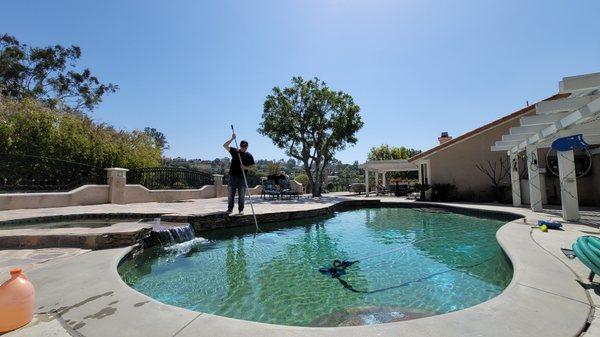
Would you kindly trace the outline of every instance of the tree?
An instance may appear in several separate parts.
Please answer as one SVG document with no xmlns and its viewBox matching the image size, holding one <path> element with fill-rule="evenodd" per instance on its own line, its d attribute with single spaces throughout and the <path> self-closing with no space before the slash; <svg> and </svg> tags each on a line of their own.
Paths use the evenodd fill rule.
<svg viewBox="0 0 600 337">
<path fill-rule="evenodd" d="M 289 158 L 285 163 L 284 165 L 286 170 L 288 174 L 295 172 L 297 165 L 296 160 L 292 158 Z"/>
<path fill-rule="evenodd" d="M 86 68 L 79 72 L 76 67 L 76 63 L 81 55 L 81 50 L 78 46 L 64 47 L 60 45 L 41 47 L 32 47 L 21 43 L 14 37 L 4 33 L 0 38 L 0 92 L 4 95 L 19 100 L 26 98 L 33 98 L 54 107 L 60 104 L 74 111 L 91 110 L 102 101 L 102 97 L 106 94 L 115 92 L 119 86 L 112 84 L 103 84 Z"/>
<path fill-rule="evenodd" d="M 317 78 L 305 81 L 302 77 L 293 77 L 291 86 L 284 88 L 274 87 L 264 102 L 263 120 L 260 125 L 258 132 L 269 137 L 276 146 L 286 150 L 287 155 L 302 162 L 310 183 L 313 196 L 320 196 L 324 179 L 324 172 L 333 159 L 336 151 L 342 150 L 349 144 L 355 144 L 357 140 L 355 134 L 364 124 L 359 113 L 360 109 L 349 94 L 339 91 L 333 91 L 322 81 Z"/>
<path fill-rule="evenodd" d="M 267 173 L 270 175 L 280 174 L 278 173 L 282 171 L 281 166 L 278 162 L 272 162 L 267 165 Z"/>
<path fill-rule="evenodd" d="M 421 150 L 411 149 L 413 148 L 407 148 L 403 146 L 397 147 L 391 147 L 387 144 L 383 144 L 378 147 L 372 147 L 368 154 L 368 160 L 387 160 L 408 159 L 413 156 L 421 153 Z M 403 180 L 408 179 L 417 179 L 418 172 L 408 171 L 410 172 L 390 172 L 391 178 Z"/>
<path fill-rule="evenodd" d="M 154 128 L 147 127 L 144 129 L 144 133 L 153 140 L 154 144 L 154 146 L 161 149 L 161 150 L 168 149 L 170 148 L 167 144 L 166 136 L 161 132 Z"/>
<path fill-rule="evenodd" d="M 475 164 L 475 167 L 481 172 L 489 179 L 491 186 L 492 193 L 494 201 L 501 202 L 503 201 L 505 192 L 508 190 L 508 178 L 510 175 L 510 164 L 507 158 L 500 157 L 500 159 L 495 161 L 487 160 L 485 164 L 481 163 Z"/>
<path fill-rule="evenodd" d="M 387 144 L 383 144 L 378 147 L 372 147 L 369 152 L 368 157 L 369 160 L 387 160 L 404 159 L 408 159 L 413 156 L 422 152 L 419 150 L 403 147 L 405 146 L 395 147 L 391 147 Z"/>
<path fill-rule="evenodd" d="M 159 165 L 161 161 L 161 149 L 154 147 L 151 140 L 144 132 L 137 130 L 131 132 L 116 130 L 111 126 L 104 123 L 97 123 L 84 114 L 67 113 L 61 110 L 49 107 L 29 98 L 17 100 L 7 98 L 0 96 L 0 154 L 23 155 L 45 157 L 90 165 L 102 168 L 115 167 L 135 168 L 140 167 L 150 167 Z"/>
</svg>

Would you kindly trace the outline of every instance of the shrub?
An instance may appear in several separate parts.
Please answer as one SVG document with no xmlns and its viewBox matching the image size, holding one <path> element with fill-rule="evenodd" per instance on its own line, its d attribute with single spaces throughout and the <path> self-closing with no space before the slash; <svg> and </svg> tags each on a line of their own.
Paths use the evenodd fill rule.
<svg viewBox="0 0 600 337">
<path fill-rule="evenodd" d="M 457 189 L 455 185 L 451 184 L 433 184 L 432 186 L 431 201 L 455 201 L 457 197 Z"/>
<path fill-rule="evenodd" d="M 15 154 L 22 154 L 60 159 L 104 168 L 111 167 L 122 167 L 131 168 L 159 166 L 161 162 L 162 148 L 156 146 L 154 140 L 142 131 L 136 130 L 129 132 L 115 129 L 108 124 L 95 122 L 88 116 L 84 114 L 77 114 L 47 107 L 32 99 L 15 100 L 0 96 L 0 153 Z"/>
<path fill-rule="evenodd" d="M 301 174 L 297 174 L 294 178 L 294 180 L 306 186 L 308 185 L 309 180 L 308 176 L 304 173 L 299 173 Z"/>
</svg>

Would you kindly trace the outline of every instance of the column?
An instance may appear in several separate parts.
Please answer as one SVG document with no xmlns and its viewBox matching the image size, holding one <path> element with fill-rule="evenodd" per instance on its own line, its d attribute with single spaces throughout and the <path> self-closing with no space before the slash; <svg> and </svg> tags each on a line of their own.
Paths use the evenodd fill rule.
<svg viewBox="0 0 600 337">
<path fill-rule="evenodd" d="M 382 176 L 383 174 L 382 179 L 382 185 L 385 187 L 387 187 L 386 179 L 386 175 L 387 171 L 383 171 Z"/>
<path fill-rule="evenodd" d="M 125 204 L 126 202 L 125 196 L 126 178 L 126 173 L 129 169 L 121 168 L 106 168 L 107 173 L 109 189 L 108 200 L 109 203 L 118 204 Z"/>
<path fill-rule="evenodd" d="M 562 216 L 564 220 L 571 221 L 577 221 L 580 217 L 579 212 L 575 165 L 574 160 L 574 154 L 572 150 L 568 151 L 557 151 L 558 164 L 559 168 L 559 175 L 561 191 Z"/>
<path fill-rule="evenodd" d="M 517 207 L 521 207 L 521 201 L 520 180 L 519 173 L 518 158 L 518 154 L 512 154 L 511 152 L 509 161 L 510 169 L 511 184 L 512 196 L 513 206 Z"/>
<path fill-rule="evenodd" d="M 367 198 L 369 195 L 369 176 L 368 171 L 365 167 L 365 189 L 366 187 L 365 194 Z"/>
<path fill-rule="evenodd" d="M 541 197 L 541 180 L 539 172 L 539 160 L 537 154 L 537 148 L 528 146 L 526 149 L 527 155 L 527 161 L 528 177 L 530 196 L 530 206 L 533 211 L 537 212 L 542 211 L 543 207 Z"/>
<path fill-rule="evenodd" d="M 215 191 L 215 197 L 222 197 L 227 195 L 226 190 L 224 190 L 223 183 L 223 175 L 219 174 L 213 174 Z"/>
</svg>

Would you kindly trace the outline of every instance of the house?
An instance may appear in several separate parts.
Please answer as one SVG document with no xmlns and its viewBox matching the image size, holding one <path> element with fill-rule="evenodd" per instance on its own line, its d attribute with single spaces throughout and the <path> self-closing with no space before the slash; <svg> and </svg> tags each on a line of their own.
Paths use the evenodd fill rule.
<svg viewBox="0 0 600 337">
<path fill-rule="evenodd" d="M 504 187 L 504 192 L 500 201 L 507 202 L 511 201 L 511 177 L 509 173 L 511 165 L 520 168 L 516 174 L 517 183 L 512 185 L 518 189 L 519 202 L 514 204 L 529 204 L 528 164 L 527 157 L 523 154 L 514 157 L 515 161 L 510 161 L 505 148 L 492 151 L 493 147 L 507 139 L 522 139 L 513 132 L 531 132 L 526 135 L 532 135 L 546 125 L 535 121 L 542 120 L 536 114 L 536 108 L 539 104 L 526 107 L 475 129 L 458 137 L 452 138 L 445 131 L 438 139 L 439 145 L 410 158 L 407 162 L 415 165 L 419 175 L 419 182 L 434 186 L 441 184 L 450 184 L 456 187 L 453 200 L 491 202 L 498 198 L 492 188 L 492 176 Z M 549 151 L 549 144 L 535 148 L 534 161 L 539 166 L 541 198 L 542 203 L 561 204 L 560 180 L 556 174 L 556 153 Z M 576 181 L 580 205 L 600 206 L 600 153 L 597 148 L 589 152 L 591 156 L 591 169 Z M 569 100 L 572 93 L 561 89 L 561 92 L 542 101 L 542 105 L 554 102 L 559 105 L 565 100 Z M 588 167 L 590 156 L 581 152 L 575 159 L 579 172 Z M 522 127 L 523 120 L 536 124 L 527 128 Z M 545 169 L 547 161 L 550 165 L 550 170 Z M 431 189 L 425 196 L 431 197 Z M 548 162 L 546 156 L 549 152 Z"/>
</svg>

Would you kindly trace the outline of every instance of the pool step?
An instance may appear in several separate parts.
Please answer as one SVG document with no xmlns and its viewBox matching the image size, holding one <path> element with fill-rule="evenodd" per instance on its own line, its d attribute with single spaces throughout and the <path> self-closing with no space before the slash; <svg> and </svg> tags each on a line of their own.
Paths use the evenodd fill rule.
<svg viewBox="0 0 600 337">
<path fill-rule="evenodd" d="M 110 226 L 95 228 L 82 228 L 78 227 L 68 228 L 31 228 L 4 230 L 0 231 L 0 249 L 28 249 L 51 248 L 79 248 L 96 250 L 123 247 L 134 245 L 151 235 L 152 225 L 147 223 L 135 222 L 120 222 Z"/>
</svg>

